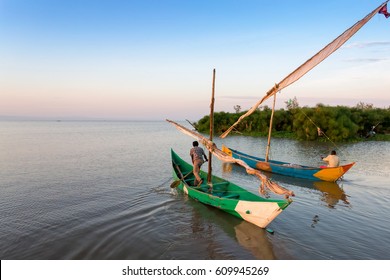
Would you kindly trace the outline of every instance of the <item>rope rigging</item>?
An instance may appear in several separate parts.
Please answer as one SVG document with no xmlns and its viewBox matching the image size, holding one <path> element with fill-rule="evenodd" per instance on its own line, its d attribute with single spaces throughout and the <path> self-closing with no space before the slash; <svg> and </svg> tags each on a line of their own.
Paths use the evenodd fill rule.
<svg viewBox="0 0 390 280">
<path fill-rule="evenodd" d="M 344 154 L 340 148 L 340 147 L 337 146 L 327 135 L 308 115 L 300 108 L 299 108 L 300 110 L 309 120 L 317 129 L 318 136 L 324 135 L 341 153 L 342 154 Z"/>
</svg>

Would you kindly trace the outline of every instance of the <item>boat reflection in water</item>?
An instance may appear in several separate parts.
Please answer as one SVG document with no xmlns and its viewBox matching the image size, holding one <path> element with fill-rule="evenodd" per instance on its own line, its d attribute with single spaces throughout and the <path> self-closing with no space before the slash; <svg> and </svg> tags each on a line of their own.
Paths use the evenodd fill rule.
<svg viewBox="0 0 390 280">
<path fill-rule="evenodd" d="M 243 221 L 234 227 L 237 240 L 239 244 L 249 250 L 257 259 L 262 259 L 264 260 L 269 259 L 276 259 L 273 250 L 272 245 L 269 240 L 267 232 L 263 229 L 259 229 L 254 225 L 247 222 Z"/>
<path fill-rule="evenodd" d="M 242 258 L 242 256 L 232 256 L 235 252 L 234 248 L 230 248 L 226 247 L 226 243 L 219 233 L 220 229 L 228 236 L 235 239 L 239 245 L 248 250 L 254 259 L 270 260 L 277 259 L 274 252 L 271 241 L 268 239 L 272 236 L 264 229 L 262 229 L 248 222 L 232 216 L 213 207 L 189 200 L 192 205 L 192 221 L 191 225 L 193 234 L 200 235 L 198 236 L 202 241 L 200 242 L 208 242 L 207 247 L 208 252 L 207 253 L 209 259 L 219 259 L 223 258 L 227 259 L 236 258 Z"/>
<path fill-rule="evenodd" d="M 295 178 L 267 172 L 263 171 L 264 174 L 271 179 L 290 189 L 297 187 L 301 187 L 314 190 L 317 190 L 321 192 L 320 200 L 324 202 L 326 206 L 331 208 L 335 208 L 337 204 L 341 203 L 345 206 L 350 206 L 350 202 L 348 201 L 348 197 L 342 187 L 342 182 L 314 181 L 306 179 Z M 227 175 L 232 172 L 244 172 L 242 168 L 234 165 L 235 164 L 224 163 L 222 167 L 223 173 Z M 295 193 L 299 196 L 299 188 Z"/>
<path fill-rule="evenodd" d="M 350 203 L 348 200 L 347 196 L 342 188 L 343 187 L 340 187 L 338 183 L 334 182 L 316 181 L 317 182 L 313 182 L 313 184 L 314 188 L 322 192 L 322 200 L 327 203 L 329 207 L 334 208 L 341 200 L 345 205 L 349 205 Z"/>
</svg>

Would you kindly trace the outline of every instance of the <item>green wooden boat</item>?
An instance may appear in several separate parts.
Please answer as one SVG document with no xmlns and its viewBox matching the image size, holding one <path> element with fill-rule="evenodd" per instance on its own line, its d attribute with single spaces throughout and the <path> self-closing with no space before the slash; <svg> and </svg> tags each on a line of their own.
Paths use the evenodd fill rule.
<svg viewBox="0 0 390 280">
<path fill-rule="evenodd" d="M 272 222 L 291 202 L 291 200 L 284 200 L 266 199 L 248 191 L 228 181 L 216 176 L 212 176 L 212 188 L 206 183 L 207 173 L 201 169 L 200 174 L 204 182 L 200 185 L 194 187 L 194 176 L 192 172 L 193 166 L 182 159 L 171 149 L 171 155 L 174 179 L 181 180 L 177 187 L 190 197 L 200 202 L 220 209 L 224 211 L 249 222 L 261 228 L 266 228 L 268 224 Z"/>
</svg>

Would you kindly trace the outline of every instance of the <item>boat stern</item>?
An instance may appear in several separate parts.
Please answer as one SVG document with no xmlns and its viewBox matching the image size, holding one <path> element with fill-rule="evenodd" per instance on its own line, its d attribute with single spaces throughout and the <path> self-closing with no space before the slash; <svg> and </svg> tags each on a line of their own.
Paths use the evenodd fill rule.
<svg viewBox="0 0 390 280">
<path fill-rule="evenodd" d="M 346 173 L 355 163 L 356 162 L 352 162 L 352 163 L 345 165 L 337 167 L 331 168 L 324 168 L 312 175 L 320 180 L 334 182 L 336 181 Z"/>
<path fill-rule="evenodd" d="M 236 206 L 235 210 L 241 217 L 243 219 L 262 228 L 266 228 L 291 202 L 290 199 L 282 202 L 261 202 L 243 201 L 239 201 Z"/>
<path fill-rule="evenodd" d="M 232 152 L 227 146 L 223 145 L 222 146 L 222 151 L 232 157 Z"/>
</svg>

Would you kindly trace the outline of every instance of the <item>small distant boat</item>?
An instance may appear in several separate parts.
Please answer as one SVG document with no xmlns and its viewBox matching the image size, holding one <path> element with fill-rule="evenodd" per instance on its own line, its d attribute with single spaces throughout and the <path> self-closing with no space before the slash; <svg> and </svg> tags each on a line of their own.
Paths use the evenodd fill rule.
<svg viewBox="0 0 390 280">
<path fill-rule="evenodd" d="M 213 175 L 211 178 L 211 184 L 205 183 L 208 173 L 202 170 L 200 172 L 200 176 L 204 179 L 204 183 L 197 186 L 193 185 L 194 179 L 194 175 L 192 174 L 193 166 L 182 159 L 171 149 L 171 155 L 173 171 L 173 177 L 181 182 L 177 187 L 190 197 L 204 204 L 212 206 L 224 211 L 249 222 L 261 228 L 266 228 L 291 202 L 291 200 L 282 200 L 266 199 L 248 191 L 228 181 Z"/>
<path fill-rule="evenodd" d="M 243 160 L 245 162 L 251 167 L 256 169 L 273 173 L 292 177 L 312 180 L 319 181 L 324 181 L 335 182 L 345 174 L 355 163 L 354 162 L 344 165 L 337 167 L 313 167 L 272 160 L 267 161 L 263 158 L 252 156 L 231 148 L 222 145 L 222 151 L 228 154 L 234 158 Z"/>
</svg>

